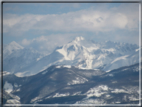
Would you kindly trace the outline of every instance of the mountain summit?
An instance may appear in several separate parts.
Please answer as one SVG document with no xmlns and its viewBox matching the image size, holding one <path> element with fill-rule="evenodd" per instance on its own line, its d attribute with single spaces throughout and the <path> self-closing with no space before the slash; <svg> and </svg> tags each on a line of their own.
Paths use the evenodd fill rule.
<svg viewBox="0 0 142 107">
<path fill-rule="evenodd" d="M 11 54 L 13 51 L 25 48 L 23 47 L 14 41 L 8 44 L 8 45 L 4 47 L 4 54 Z"/>
<path fill-rule="evenodd" d="M 76 37 L 75 40 L 76 41 L 80 41 L 85 39 L 81 36 L 80 37 Z"/>
<path fill-rule="evenodd" d="M 3 55 L 4 59 L 11 54 L 16 52 L 16 51 L 24 49 L 24 47 L 23 47 L 14 41 L 8 44 L 9 45 L 4 45 L 3 48 Z"/>
</svg>

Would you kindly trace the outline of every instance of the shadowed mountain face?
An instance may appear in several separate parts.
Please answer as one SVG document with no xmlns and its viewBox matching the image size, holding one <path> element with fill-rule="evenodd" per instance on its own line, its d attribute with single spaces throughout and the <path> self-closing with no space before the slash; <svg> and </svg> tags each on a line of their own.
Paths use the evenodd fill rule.
<svg viewBox="0 0 142 107">
<path fill-rule="evenodd" d="M 72 66 L 59 66 L 55 65 L 51 66 L 45 70 L 35 75 L 26 77 L 18 77 L 12 74 L 5 75 L 3 80 L 4 88 L 4 103 L 6 103 L 13 104 L 11 103 L 31 104 L 35 103 L 40 104 L 119 104 L 117 103 L 124 104 L 138 104 L 139 102 L 139 64 L 135 64 L 135 65 L 123 67 L 118 69 L 113 70 L 109 72 L 105 72 L 100 70 L 84 69 L 79 69 L 78 67 Z"/>
</svg>

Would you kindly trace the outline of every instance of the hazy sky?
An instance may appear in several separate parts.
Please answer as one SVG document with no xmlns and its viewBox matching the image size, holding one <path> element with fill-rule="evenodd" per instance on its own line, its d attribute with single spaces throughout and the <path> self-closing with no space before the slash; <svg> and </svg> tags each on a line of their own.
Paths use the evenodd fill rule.
<svg viewBox="0 0 142 107">
<path fill-rule="evenodd" d="M 35 47 L 42 50 L 42 49 L 51 48 L 55 46 L 64 44 L 70 41 L 77 36 L 82 36 L 87 39 L 92 39 L 95 41 L 104 41 L 108 40 L 122 42 L 132 43 L 139 44 L 139 3 L 4 3 L 3 8 L 3 20 L 4 28 L 3 26 L 4 34 L 4 40 L 3 41 L 5 45 L 13 41 L 15 41 L 21 45 L 25 47 L 29 47 L 30 46 Z"/>
</svg>

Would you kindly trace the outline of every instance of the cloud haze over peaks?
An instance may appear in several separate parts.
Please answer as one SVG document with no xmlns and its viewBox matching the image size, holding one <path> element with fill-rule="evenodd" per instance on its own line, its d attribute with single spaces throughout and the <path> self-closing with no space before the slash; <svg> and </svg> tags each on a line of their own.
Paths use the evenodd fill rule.
<svg viewBox="0 0 142 107">
<path fill-rule="evenodd" d="M 129 4 L 126 6 L 127 5 L 122 5 L 118 7 L 109 9 L 103 9 L 103 10 L 100 8 L 96 10 L 92 9 L 87 9 L 71 12 L 59 14 L 48 14 L 44 15 L 36 14 L 25 14 L 21 15 L 11 14 L 6 14 L 5 13 L 3 22 L 4 26 L 4 33 L 10 33 L 16 36 L 16 33 L 14 32 L 19 32 L 23 33 L 32 30 L 41 30 L 41 31 L 45 30 L 54 31 L 73 32 L 82 31 L 101 32 L 112 31 L 118 29 L 122 29 L 131 30 L 138 29 L 138 9 L 137 4 Z"/>
<path fill-rule="evenodd" d="M 102 42 L 108 40 L 118 42 L 132 43 L 139 44 L 139 29 L 138 25 L 139 19 L 139 3 L 30 3 L 25 4 L 20 3 L 16 4 L 17 3 L 10 3 L 5 5 L 4 4 L 3 22 L 3 26 L 4 44 L 7 44 L 13 41 L 15 41 L 21 45 L 25 47 L 34 47 L 38 50 L 43 51 L 44 49 L 49 51 L 53 47 L 65 44 L 72 40 L 77 36 L 83 36 L 84 38 L 94 40 L 98 42 Z"/>
<path fill-rule="evenodd" d="M 77 36 L 80 34 L 51 34 L 53 35 L 49 35 L 47 36 L 43 35 L 39 37 L 32 39 L 26 39 L 26 38 L 21 41 L 20 44 L 21 45 L 25 47 L 31 47 L 40 52 L 46 54 L 48 54 L 54 50 L 57 46 L 61 46 L 69 42 Z"/>
</svg>

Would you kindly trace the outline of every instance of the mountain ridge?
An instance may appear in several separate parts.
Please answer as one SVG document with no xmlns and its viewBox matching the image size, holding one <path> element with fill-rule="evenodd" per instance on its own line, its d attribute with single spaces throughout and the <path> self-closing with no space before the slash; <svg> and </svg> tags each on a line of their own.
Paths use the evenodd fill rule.
<svg viewBox="0 0 142 107">
<path fill-rule="evenodd" d="M 77 66 L 81 68 L 92 69 L 100 69 L 106 71 L 121 67 L 122 66 L 132 65 L 139 62 L 139 53 L 138 46 L 136 45 L 125 43 L 119 43 L 115 42 L 107 41 L 103 43 L 98 43 L 91 40 L 86 40 L 85 38 L 81 37 L 76 37 L 75 39 L 68 43 L 56 48 L 52 53 L 46 56 L 42 57 L 39 56 L 41 55 L 37 55 L 37 58 L 34 58 L 34 62 L 31 63 L 31 65 L 21 69 L 16 69 L 20 71 L 13 71 L 13 73 L 22 73 L 20 74 L 24 76 L 28 75 L 32 75 L 37 73 L 47 68 L 52 65 L 68 65 Z M 4 68 L 5 71 L 11 72 L 10 69 L 14 67 L 12 66 L 8 67 L 10 68 L 9 71 L 6 67 L 8 64 L 8 66 L 12 64 L 9 63 L 6 63 Z M 5 61 L 3 62 L 9 62 L 7 61 L 3 60 Z M 122 65 L 122 62 L 126 62 L 124 63 Z M 34 56 L 35 52 L 33 55 L 31 54 L 33 56 Z M 32 56 L 29 56 L 29 57 L 30 58 Z M 20 55 L 20 50 L 19 53 Z"/>
<path fill-rule="evenodd" d="M 87 70 L 81 69 L 71 66 L 63 66 L 53 65 L 39 73 L 35 75 L 27 77 L 18 77 L 13 74 L 9 74 L 4 76 L 4 85 L 4 103 L 11 104 L 17 102 L 15 103 L 28 104 L 56 104 L 54 103 L 63 104 L 117 104 L 118 101 L 121 104 L 125 103 L 128 104 L 138 104 L 139 98 L 139 87 L 138 89 L 139 84 L 138 80 L 139 74 L 139 64 L 135 64 L 133 65 L 119 68 L 119 69 L 112 70 L 111 72 L 106 72 L 98 70 Z M 13 98 L 13 103 L 12 101 Z"/>
</svg>

